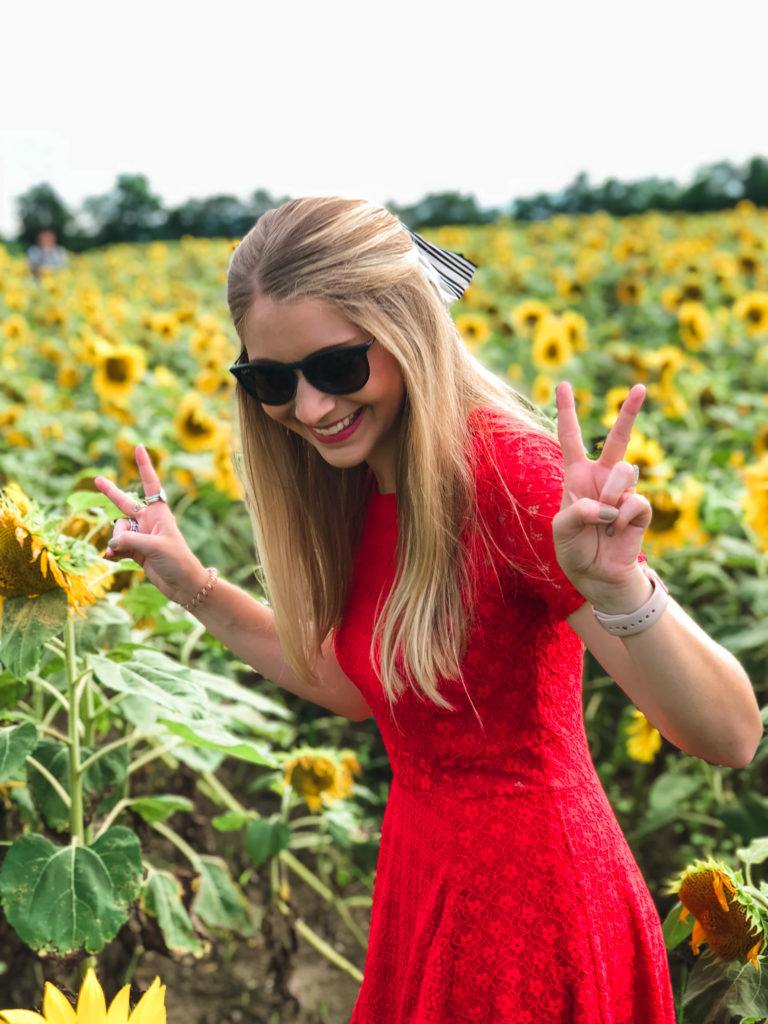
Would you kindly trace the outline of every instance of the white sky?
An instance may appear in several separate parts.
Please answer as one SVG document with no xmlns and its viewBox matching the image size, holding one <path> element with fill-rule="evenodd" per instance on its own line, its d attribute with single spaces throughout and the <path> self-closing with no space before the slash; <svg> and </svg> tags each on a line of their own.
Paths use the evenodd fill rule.
<svg viewBox="0 0 768 1024">
<path fill-rule="evenodd" d="M 277 195 L 343 195 L 411 203 L 429 191 L 456 190 L 473 193 L 482 204 L 508 203 L 514 197 L 562 187 L 583 169 L 594 184 L 611 175 L 626 179 L 656 174 L 683 182 L 704 162 L 768 155 L 768 4 L 763 0 L 634 0 L 530 1 L 522 4 L 502 0 L 349 2 L 242 3 L 231 0 L 200 4 L 138 0 L 131 4 L 39 2 L 6 6 L 0 84 L 0 232 L 17 231 L 14 197 L 45 180 L 75 209 L 85 196 L 110 191 L 119 173 L 143 173 L 167 206 L 225 191 L 243 198 L 260 186 Z"/>
</svg>

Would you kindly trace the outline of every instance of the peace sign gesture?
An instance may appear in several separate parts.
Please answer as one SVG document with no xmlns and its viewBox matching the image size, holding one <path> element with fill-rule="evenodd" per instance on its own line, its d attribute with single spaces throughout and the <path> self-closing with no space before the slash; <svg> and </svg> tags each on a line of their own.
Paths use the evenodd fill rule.
<svg viewBox="0 0 768 1024">
<path fill-rule="evenodd" d="M 145 505 L 102 476 L 96 476 L 93 482 L 127 518 L 116 520 L 107 555 L 116 550 L 120 556 L 133 558 L 144 570 L 146 578 L 172 601 L 185 602 L 198 591 L 207 578 L 207 572 L 187 544 L 167 503 L 158 501 Z M 144 446 L 138 445 L 135 449 L 135 456 L 145 495 L 156 495 L 162 490 L 158 475 Z M 130 519 L 138 522 L 138 530 L 130 530 Z"/>
<path fill-rule="evenodd" d="M 645 398 L 645 385 L 637 384 L 631 388 L 607 437 L 598 460 L 589 459 L 585 450 L 571 386 L 566 380 L 556 387 L 558 436 L 564 459 L 564 483 L 561 509 L 552 519 L 553 536 L 558 563 L 575 587 L 592 603 L 598 605 L 607 589 L 626 586 L 638 572 L 637 557 L 641 548 L 644 533 L 652 519 L 652 508 L 647 499 L 635 492 L 636 476 L 633 466 L 624 459 L 634 422 Z M 613 520 L 600 518 L 600 510 L 607 505 L 618 511 Z"/>
</svg>

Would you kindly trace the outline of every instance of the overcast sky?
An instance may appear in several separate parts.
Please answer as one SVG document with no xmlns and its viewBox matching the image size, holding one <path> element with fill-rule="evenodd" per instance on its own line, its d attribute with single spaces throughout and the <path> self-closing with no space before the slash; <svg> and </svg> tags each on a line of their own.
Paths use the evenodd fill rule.
<svg viewBox="0 0 768 1024">
<path fill-rule="evenodd" d="M 584 169 L 594 183 L 610 176 L 628 179 L 655 174 L 685 182 L 700 164 L 723 158 L 740 163 L 756 154 L 768 156 L 768 5 L 765 1 L 613 0 L 440 3 L 430 0 L 270 4 L 229 2 L 193 4 L 139 0 L 129 5 L 42 1 L 5 10 L 0 84 L 0 232 L 17 230 L 15 196 L 45 180 L 75 209 L 85 196 L 108 192 L 119 173 L 144 173 L 166 205 L 226 191 L 242 198 L 260 186 L 277 195 L 340 195 L 410 202 L 430 191 L 454 189 L 474 193 L 483 204 L 500 204 L 541 189 L 558 189 Z"/>
</svg>

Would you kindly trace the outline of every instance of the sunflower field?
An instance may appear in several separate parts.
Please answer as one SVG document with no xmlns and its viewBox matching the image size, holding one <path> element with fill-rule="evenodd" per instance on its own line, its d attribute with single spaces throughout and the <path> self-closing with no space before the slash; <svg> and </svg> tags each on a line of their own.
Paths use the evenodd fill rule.
<svg viewBox="0 0 768 1024">
<path fill-rule="evenodd" d="M 345 1022 L 362 977 L 380 826 L 391 774 L 374 719 L 354 724 L 295 697 L 235 658 L 197 619 L 151 586 L 136 562 L 103 557 L 118 512 L 93 482 L 100 474 L 140 497 L 134 446 L 146 445 L 187 543 L 202 561 L 259 598 L 250 525 L 236 473 L 232 437 L 234 379 L 228 371 L 240 348 L 225 302 L 226 267 L 237 240 L 181 240 L 116 246 L 76 255 L 65 269 L 31 277 L 25 260 L 0 246 L 0 1019 L 13 1021 L 170 1021 Z M 638 488 L 654 508 L 643 548 L 675 597 L 706 632 L 738 657 L 751 678 L 766 721 L 768 645 L 768 211 L 743 201 L 730 211 L 696 216 L 649 213 L 619 220 L 603 214 L 423 230 L 424 238 L 463 253 L 479 266 L 470 289 L 451 311 L 462 339 L 477 357 L 554 417 L 557 381 L 571 381 L 586 444 L 595 456 L 632 384 L 643 381 L 648 393 L 625 458 L 641 467 Z M 666 741 L 589 656 L 584 673 L 584 718 L 597 771 L 662 915 L 680 1022 L 756 1022 L 768 1017 L 768 881 L 759 877 L 768 852 L 767 742 L 745 769 L 730 769 L 688 756 Z"/>
</svg>

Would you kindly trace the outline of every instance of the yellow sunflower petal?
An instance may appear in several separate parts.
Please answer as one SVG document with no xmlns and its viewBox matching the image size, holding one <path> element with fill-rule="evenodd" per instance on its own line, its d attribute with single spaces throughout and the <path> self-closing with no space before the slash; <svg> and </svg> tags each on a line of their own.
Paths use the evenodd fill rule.
<svg viewBox="0 0 768 1024">
<path fill-rule="evenodd" d="M 36 1012 L 20 1009 L 7 1009 L 0 1012 L 0 1021 L 8 1022 L 6 1024 L 47 1024 L 45 1018 Z"/>
<path fill-rule="evenodd" d="M 694 955 L 698 955 L 700 945 L 704 942 L 708 941 L 706 933 L 698 919 L 694 919 L 693 929 L 691 939 L 691 949 Z"/>
<path fill-rule="evenodd" d="M 77 1004 L 77 1024 L 104 1024 L 104 1019 L 106 1015 L 106 1004 L 103 991 L 93 968 L 89 966 L 79 992 Z"/>
<path fill-rule="evenodd" d="M 50 982 L 46 982 L 44 991 L 43 1010 L 47 1024 L 77 1024 L 77 1017 L 74 1009 L 64 994 Z"/>
<path fill-rule="evenodd" d="M 40 570 L 42 575 L 44 576 L 47 574 L 48 562 L 48 552 L 46 549 L 42 549 L 40 557 Z"/>
<path fill-rule="evenodd" d="M 134 1008 L 127 1024 L 166 1024 L 165 992 L 167 987 L 161 984 L 159 977 L 156 977 L 149 988 L 144 994 Z"/>
<path fill-rule="evenodd" d="M 130 1008 L 130 984 L 126 984 L 118 992 L 110 1004 L 106 1019 L 106 1024 L 127 1024 Z"/>
<path fill-rule="evenodd" d="M 719 872 L 715 871 L 713 874 L 713 888 L 719 904 L 724 912 L 729 912 L 730 908 L 727 902 L 723 888 L 723 877 Z"/>
</svg>

